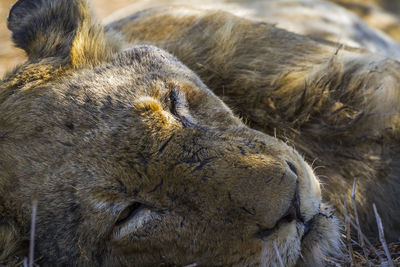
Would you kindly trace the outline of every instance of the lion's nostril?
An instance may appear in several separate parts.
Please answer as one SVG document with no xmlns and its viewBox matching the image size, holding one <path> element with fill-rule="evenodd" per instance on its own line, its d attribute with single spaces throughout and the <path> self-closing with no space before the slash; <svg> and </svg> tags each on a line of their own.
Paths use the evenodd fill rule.
<svg viewBox="0 0 400 267">
<path fill-rule="evenodd" d="M 290 162 L 286 160 L 286 162 L 290 169 L 295 175 L 296 173 L 296 177 L 298 175 L 297 170 L 293 163 Z"/>
</svg>

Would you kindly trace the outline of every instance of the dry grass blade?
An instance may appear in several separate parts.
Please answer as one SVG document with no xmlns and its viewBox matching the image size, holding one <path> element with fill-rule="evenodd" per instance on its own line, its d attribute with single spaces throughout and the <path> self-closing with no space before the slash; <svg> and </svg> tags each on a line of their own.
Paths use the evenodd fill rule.
<svg viewBox="0 0 400 267">
<path fill-rule="evenodd" d="M 368 253 L 365 245 L 364 236 L 361 230 L 357 209 L 355 195 L 356 188 L 356 184 L 357 180 L 355 179 L 354 179 L 352 192 L 351 196 L 353 204 L 353 209 L 354 213 L 355 221 L 357 225 L 358 240 L 363 251 L 364 256 L 367 260 L 368 258 Z"/>
<path fill-rule="evenodd" d="M 355 259 L 351 242 L 350 223 L 350 219 L 348 215 L 347 210 L 346 196 L 344 194 L 344 206 L 345 224 L 346 238 L 348 246 L 349 252 L 351 259 L 351 265 L 354 266 L 355 266 Z"/>
<path fill-rule="evenodd" d="M 388 262 L 388 266 L 393 267 L 394 267 L 393 261 L 392 261 L 390 253 L 385 239 L 384 234 L 382 222 L 377 210 L 375 203 L 373 204 L 373 208 L 375 215 L 378 227 L 379 237 L 380 241 L 382 244 L 382 246 L 387 257 Z"/>
<path fill-rule="evenodd" d="M 33 267 L 34 261 L 34 247 L 35 233 L 36 215 L 37 211 L 37 207 L 38 203 L 37 200 L 33 200 L 32 205 L 32 215 L 31 228 L 30 237 L 29 256 L 28 267 Z"/>
<path fill-rule="evenodd" d="M 279 266 L 282 267 L 284 267 L 283 261 L 277 246 L 275 240 L 273 243 L 275 251 L 276 254 L 279 262 Z"/>
<path fill-rule="evenodd" d="M 362 236 L 365 242 L 368 246 L 371 251 L 379 258 L 380 262 L 383 262 L 384 260 L 381 256 L 377 249 L 376 249 L 368 239 L 361 231 L 360 227 L 354 222 L 353 222 L 349 217 L 351 226 L 355 228 Z"/>
</svg>

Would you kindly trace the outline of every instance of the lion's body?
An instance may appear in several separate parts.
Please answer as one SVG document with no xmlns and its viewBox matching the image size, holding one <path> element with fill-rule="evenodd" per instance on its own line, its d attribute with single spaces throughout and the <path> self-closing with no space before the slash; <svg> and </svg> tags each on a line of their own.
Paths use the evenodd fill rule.
<svg viewBox="0 0 400 267">
<path fill-rule="evenodd" d="M 321 175 L 330 202 L 343 214 L 343 195 L 350 196 L 354 178 L 358 181 L 357 198 L 361 206 L 360 214 L 366 230 L 372 235 L 376 230 L 376 223 L 371 208 L 375 202 L 384 217 L 387 233 L 395 240 L 400 234 L 400 214 L 396 214 L 396 207 L 400 205 L 399 153 L 399 133 L 400 91 L 397 84 L 400 80 L 400 67 L 398 63 L 360 50 L 343 50 L 335 44 L 323 43 L 301 36 L 291 34 L 266 24 L 244 20 L 225 13 L 174 7 L 154 9 L 111 24 L 110 28 L 122 33 L 128 41 L 137 44 L 152 44 L 163 48 L 175 55 L 198 74 L 206 84 L 234 110 L 247 120 L 252 127 L 271 135 L 275 133 L 283 139 L 288 138 L 310 162 L 316 159 L 316 166 L 322 165 L 317 173 Z"/>
<path fill-rule="evenodd" d="M 360 216 L 370 234 L 374 231 L 370 205 L 375 202 L 384 220 L 385 228 L 393 237 L 399 233 L 399 217 L 395 208 L 399 203 L 399 116 L 398 63 L 381 55 L 369 54 L 362 42 L 359 48 L 342 48 L 328 41 L 320 41 L 286 31 L 263 22 L 249 20 L 221 11 L 207 11 L 184 7 L 158 8 L 145 11 L 108 25 L 105 29 L 92 17 L 84 0 L 21 0 L 11 9 L 8 22 L 15 44 L 26 51 L 29 60 L 6 75 L 0 85 L 0 264 L 7 263 L 26 255 L 32 199 L 39 202 L 36 223 L 36 254 L 43 266 L 60 265 L 150 266 L 159 265 L 275 265 L 280 254 L 286 266 L 315 266 L 323 264 L 324 257 L 340 248 L 339 222 L 324 201 L 329 200 L 342 213 L 342 197 L 350 192 L 354 177 L 358 179 L 357 194 Z M 325 185 L 322 189 L 311 167 L 296 150 L 303 154 L 308 162 L 316 161 L 317 171 Z M 378 49 L 381 36 L 377 33 L 373 46 Z M 251 129 L 233 114 L 244 117 Z M 382 55 L 390 55 L 390 48 Z"/>
</svg>

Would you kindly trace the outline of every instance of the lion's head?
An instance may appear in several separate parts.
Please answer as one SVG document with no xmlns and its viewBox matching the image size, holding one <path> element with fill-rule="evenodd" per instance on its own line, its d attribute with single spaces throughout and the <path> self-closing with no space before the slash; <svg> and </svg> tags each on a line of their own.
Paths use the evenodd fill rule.
<svg viewBox="0 0 400 267">
<path fill-rule="evenodd" d="M 153 265 L 162 264 L 183 265 L 195 263 L 199 265 L 270 265 L 281 257 L 285 265 L 290 266 L 297 263 L 316 264 L 328 253 L 337 249 L 339 241 L 338 224 L 330 209 L 322 203 L 320 185 L 311 168 L 295 150 L 277 139 L 246 127 L 219 98 L 214 95 L 193 72 L 165 51 L 151 46 L 132 47 L 123 51 L 118 37 L 104 34 L 103 28 L 90 17 L 85 1 L 59 0 L 19 0 L 12 9 L 8 21 L 15 44 L 27 52 L 29 60 L 8 74 L 0 85 L 0 261 L 4 263 L 24 252 L 29 234 L 32 199 L 39 202 L 36 220 L 36 255 L 42 265 Z"/>
</svg>

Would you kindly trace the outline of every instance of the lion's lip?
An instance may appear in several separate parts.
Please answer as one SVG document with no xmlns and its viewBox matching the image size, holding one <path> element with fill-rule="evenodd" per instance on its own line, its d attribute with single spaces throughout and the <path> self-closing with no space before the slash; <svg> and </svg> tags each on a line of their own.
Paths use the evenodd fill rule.
<svg viewBox="0 0 400 267">
<path fill-rule="evenodd" d="M 295 221 L 302 224 L 304 226 L 303 237 L 304 238 L 311 230 L 315 222 L 315 217 L 314 217 L 306 222 L 302 222 L 301 220 L 293 219 L 291 219 L 291 214 L 290 216 L 286 216 L 280 219 L 273 228 L 268 229 L 264 229 L 256 233 L 256 237 L 257 237 L 264 240 L 264 239 L 268 237 L 273 233 L 278 230 L 281 224 L 286 222 L 289 223 L 293 221 Z M 318 213 L 316 216 L 319 215 Z"/>
</svg>

